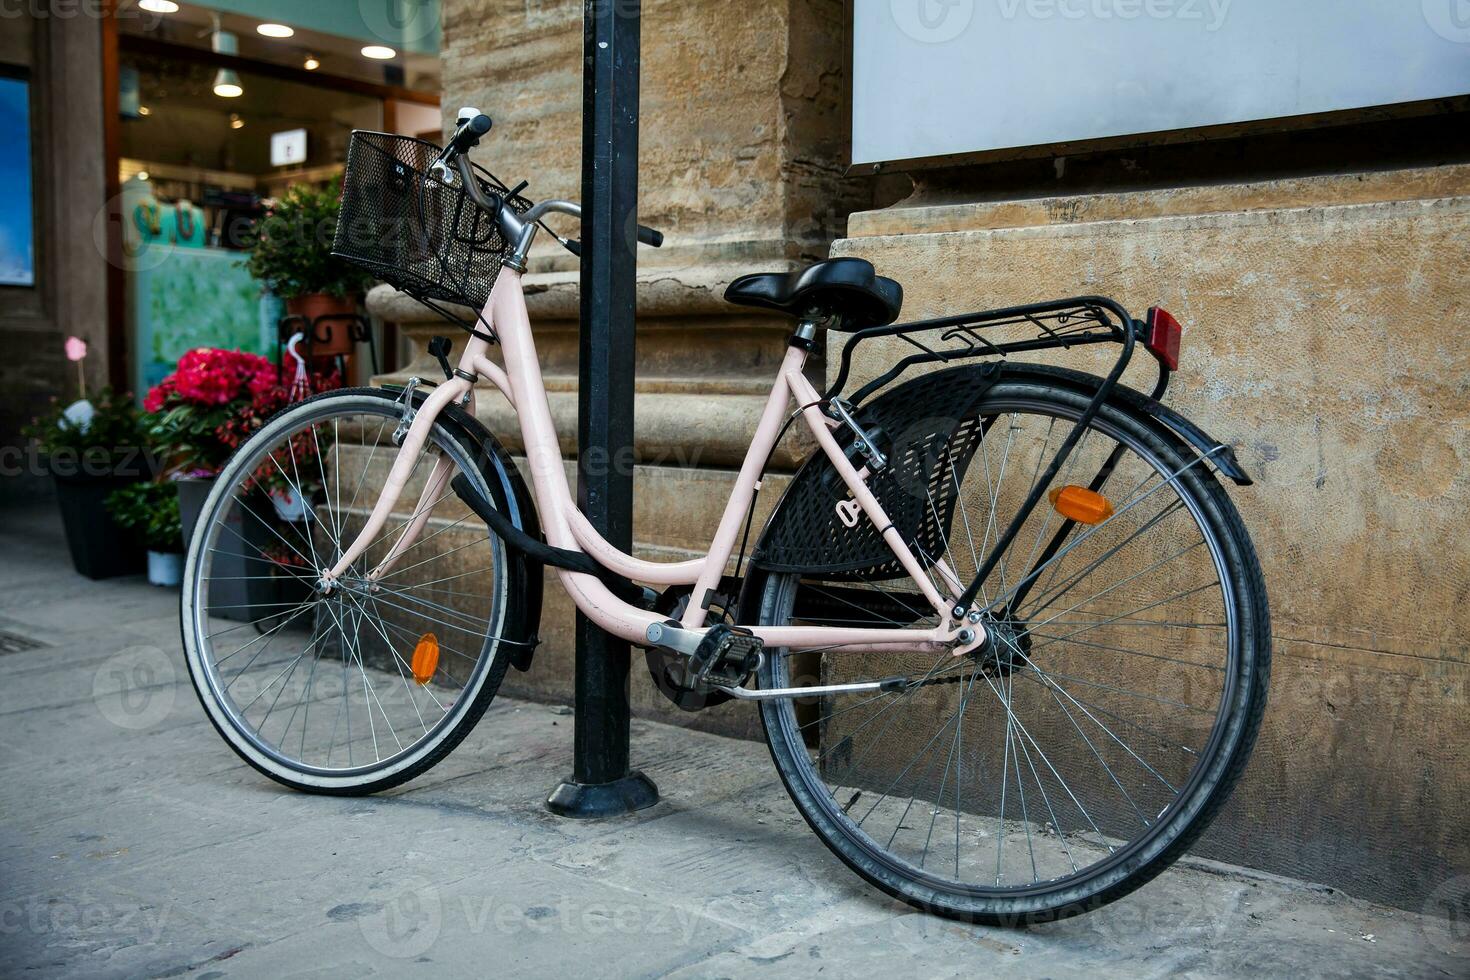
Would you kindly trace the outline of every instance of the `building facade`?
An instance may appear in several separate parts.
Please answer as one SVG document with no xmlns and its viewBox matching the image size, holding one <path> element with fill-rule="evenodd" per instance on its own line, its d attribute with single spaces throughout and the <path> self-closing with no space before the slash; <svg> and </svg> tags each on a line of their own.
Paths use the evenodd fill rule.
<svg viewBox="0 0 1470 980">
<path fill-rule="evenodd" d="M 1135 312 L 1162 302 L 1186 324 L 1183 364 L 1167 400 L 1235 450 L 1257 484 L 1233 493 L 1259 550 L 1272 602 L 1275 657 L 1271 699 L 1261 741 L 1242 785 L 1196 852 L 1419 910 L 1438 886 L 1470 872 L 1468 696 L 1470 552 L 1461 526 L 1470 512 L 1470 292 L 1470 132 L 1464 100 L 1344 113 L 1301 126 L 1226 127 L 1201 134 L 1001 153 L 909 173 L 849 173 L 850 10 L 839 0 L 644 0 L 642 13 L 641 220 L 666 232 L 665 248 L 640 252 L 634 540 L 641 556 L 679 559 L 702 550 L 720 513 L 786 342 L 787 322 L 723 303 L 727 283 L 746 272 L 792 269 L 830 255 L 861 255 L 906 287 L 906 319 L 1085 293 L 1111 295 Z M 108 195 L 102 170 L 104 25 L 81 17 L 5 22 L 0 61 L 27 65 L 46 110 L 38 120 L 38 290 L 0 310 L 5 444 L 48 395 L 69 390 L 59 337 L 76 333 L 117 360 L 127 341 L 106 331 L 108 267 L 93 230 Z M 535 198 L 580 196 L 582 5 L 569 0 L 444 0 L 442 77 L 445 118 L 472 104 L 496 118 L 476 161 Z M 576 453 L 577 261 L 544 240 L 525 281 L 556 420 L 568 459 Z M 535 669 L 507 678 L 506 694 L 563 701 L 571 697 L 573 612 L 551 579 Z M 427 338 L 454 331 L 390 287 L 377 287 L 368 306 L 407 337 L 412 363 L 378 380 L 435 375 Z M 630 693 L 636 714 L 759 739 L 754 710 L 733 704 L 692 716 L 667 703 L 636 664 Z M 776 452 L 756 520 L 762 519 L 810 446 L 794 438 Z M 506 406 L 490 394 L 479 400 L 481 417 L 514 453 L 521 440 Z M 93 384 L 108 378 L 109 358 L 89 360 Z M 1145 389 L 1151 380 L 1140 366 L 1124 380 Z"/>
</svg>

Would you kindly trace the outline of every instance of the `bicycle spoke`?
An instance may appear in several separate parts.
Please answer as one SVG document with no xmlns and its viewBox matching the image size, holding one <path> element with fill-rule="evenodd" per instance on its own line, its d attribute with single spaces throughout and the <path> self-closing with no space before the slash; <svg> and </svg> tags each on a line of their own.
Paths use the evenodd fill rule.
<svg viewBox="0 0 1470 980">
<path fill-rule="evenodd" d="M 994 561 L 997 574 L 976 600 L 989 642 L 961 655 L 911 645 L 819 654 L 820 662 L 801 662 L 799 650 L 771 651 L 761 683 L 789 687 L 791 674 L 821 670 L 821 684 L 842 685 L 876 677 L 905 677 L 908 682 L 892 692 L 763 703 L 768 732 L 793 747 L 800 781 L 814 790 L 801 809 L 820 807 L 847 835 L 839 840 L 810 819 L 835 848 L 850 837 L 915 881 L 953 880 L 957 886 L 1014 896 L 1070 881 L 1180 817 L 1175 805 L 1198 766 L 1235 676 L 1230 669 L 1232 621 L 1214 533 L 1191 498 L 1204 457 L 1150 455 L 1095 425 L 1085 426 L 1055 479 L 1062 485 L 1126 487 L 1109 517 L 1093 525 L 1069 520 L 1053 505 L 1019 523 L 1013 512 L 1040 489 L 1060 436 L 1074 420 L 1005 405 L 975 415 L 986 422 L 973 451 L 983 454 L 961 470 L 950 447 L 935 447 L 936 465 L 950 466 L 940 490 L 927 482 L 915 508 L 935 530 L 913 546 L 931 581 L 945 593 L 968 568 Z M 830 588 L 819 575 L 773 577 L 764 607 L 777 610 L 771 624 L 898 626 L 904 614 L 861 572 L 832 575 Z M 1003 530 L 1018 528 L 1002 554 L 996 554 Z M 781 615 L 800 606 L 808 599 L 810 616 Z M 858 589 L 874 590 L 868 603 Z"/>
<path fill-rule="evenodd" d="M 231 481 L 210 522 L 232 533 L 214 532 L 220 542 L 238 541 L 236 548 L 200 546 L 196 588 L 205 596 L 212 583 L 219 601 L 196 634 L 206 677 L 223 710 L 215 719 L 232 742 L 249 742 L 293 773 L 311 768 L 349 786 L 369 784 L 383 768 L 445 735 L 458 704 L 468 705 L 466 687 L 501 643 L 494 620 L 504 606 L 503 547 L 484 534 L 449 548 L 473 514 L 439 520 L 402 547 L 409 560 L 373 593 L 367 593 L 357 561 L 330 594 L 317 593 L 315 572 L 340 559 L 354 526 L 363 527 L 366 500 L 376 501 L 376 482 L 402 454 L 387 438 L 402 405 L 348 394 L 361 408 L 344 411 L 329 397 L 289 409 L 297 420 L 246 442 L 219 479 Z M 445 438 L 436 423 L 422 451 L 406 460 L 410 481 L 423 486 L 426 459 L 446 459 L 453 472 L 473 472 L 472 448 Z M 406 529 L 448 500 L 452 488 L 419 499 L 407 516 L 398 515 L 368 542 L 368 554 L 379 554 Z M 444 661 L 433 664 L 425 684 L 417 682 L 409 654 L 431 629 L 450 638 L 437 644 Z M 259 575 L 238 559 L 272 561 L 269 552 L 288 555 L 292 570 Z M 289 495 L 301 511 L 260 504 L 266 494 L 259 481 L 270 481 L 282 501 Z M 237 518 L 263 527 L 231 525 L 218 516 L 232 509 Z M 223 592 L 249 586 L 249 598 Z M 462 553 L 458 571 L 444 567 Z M 218 623 L 224 616 L 250 621 Z M 309 587 L 303 600 L 290 597 Z"/>
</svg>

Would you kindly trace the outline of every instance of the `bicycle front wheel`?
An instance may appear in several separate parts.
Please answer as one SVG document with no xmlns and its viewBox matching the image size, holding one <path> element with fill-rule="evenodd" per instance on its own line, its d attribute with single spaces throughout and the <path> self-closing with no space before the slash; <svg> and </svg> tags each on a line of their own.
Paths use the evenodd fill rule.
<svg viewBox="0 0 1470 980">
<path fill-rule="evenodd" d="M 1233 506 L 1203 460 L 1166 431 L 1124 405 L 1106 404 L 1048 490 L 1086 484 L 1112 460 L 1103 488 L 1113 515 L 1094 524 L 1068 523 L 1044 497 L 1006 550 L 979 599 L 991 642 L 985 650 L 958 657 L 947 651 L 768 651 L 759 684 L 769 689 L 906 677 L 902 688 L 761 703 L 771 754 L 793 800 L 821 839 L 847 864 L 880 889 L 930 912 L 996 925 L 1044 921 L 1083 912 L 1124 895 L 1153 878 L 1201 834 L 1245 766 L 1264 710 L 1270 654 L 1267 598 L 1253 548 Z M 977 406 L 981 443 L 956 483 L 943 556 L 925 556 L 937 588 L 949 594 L 944 569 L 967 584 L 1086 407 L 1088 398 L 1067 387 L 1006 374 Z M 764 582 L 760 621 L 765 624 L 933 626 L 938 620 L 910 581 L 866 579 L 862 574 L 780 573 Z"/>
<path fill-rule="evenodd" d="M 356 538 L 399 451 L 393 440 L 402 406 L 384 391 L 361 389 L 325 394 L 282 411 L 243 445 L 217 478 L 188 551 L 182 602 L 182 632 L 190 675 L 206 713 L 234 752 L 269 777 L 299 790 L 339 794 L 373 793 L 410 779 L 440 761 L 478 721 L 499 687 L 512 652 L 505 630 L 517 587 L 503 541 L 486 532 L 449 486 L 462 473 L 492 503 L 498 500 L 481 471 L 472 434 L 445 418 L 435 421 L 395 511 L 367 550 L 328 592 L 317 582 Z M 387 572 L 373 575 L 400 535 L 423 512 L 428 521 Z M 420 497 L 437 472 L 440 478 L 426 497 Z"/>
</svg>

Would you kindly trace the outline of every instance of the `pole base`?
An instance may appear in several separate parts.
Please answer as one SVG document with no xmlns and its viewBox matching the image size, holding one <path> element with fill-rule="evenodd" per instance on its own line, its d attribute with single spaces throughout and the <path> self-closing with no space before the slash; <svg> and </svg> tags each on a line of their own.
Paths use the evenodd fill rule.
<svg viewBox="0 0 1470 980">
<path fill-rule="evenodd" d="M 588 784 L 566 781 L 557 786 L 547 799 L 547 808 L 559 816 L 576 819 L 595 819 L 624 815 L 653 805 L 659 801 L 658 790 L 654 782 L 641 772 L 635 770 L 623 778 L 607 783 Z"/>
</svg>

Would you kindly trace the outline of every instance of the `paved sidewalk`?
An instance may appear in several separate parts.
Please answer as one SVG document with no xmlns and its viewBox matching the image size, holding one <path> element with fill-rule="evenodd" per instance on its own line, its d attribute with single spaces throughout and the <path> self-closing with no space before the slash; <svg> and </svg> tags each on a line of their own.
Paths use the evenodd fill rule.
<svg viewBox="0 0 1470 980">
<path fill-rule="evenodd" d="M 206 721 L 188 683 L 178 646 L 176 596 L 134 580 L 93 584 L 72 573 L 51 509 L 0 512 L 0 800 L 0 977 L 489 975 L 494 976 L 1073 976 L 1470 976 L 1466 926 L 1362 903 L 1326 889 L 1216 866 L 1179 867 L 1124 902 L 1079 919 L 1021 931 L 964 926 L 913 912 L 866 887 L 812 836 L 779 787 L 763 746 L 635 722 L 634 758 L 660 785 L 664 802 L 631 818 L 591 824 L 560 820 L 542 809 L 544 795 L 570 768 L 571 728 L 567 708 L 497 701 L 476 732 L 434 771 L 388 795 L 362 800 L 288 793 L 236 760 Z"/>
</svg>

